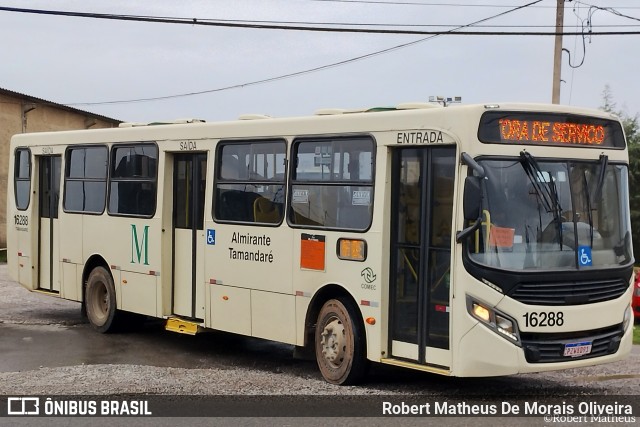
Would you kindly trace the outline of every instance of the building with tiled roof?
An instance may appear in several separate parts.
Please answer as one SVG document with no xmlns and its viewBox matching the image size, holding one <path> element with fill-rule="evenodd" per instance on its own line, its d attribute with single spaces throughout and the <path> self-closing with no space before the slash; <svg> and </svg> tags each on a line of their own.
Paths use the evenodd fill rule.
<svg viewBox="0 0 640 427">
<path fill-rule="evenodd" d="M 0 88 L 0 248 L 6 248 L 6 215 L 7 177 L 9 162 L 9 145 L 11 137 L 18 133 L 84 129 L 92 129 L 116 127 L 120 124 L 119 120 L 99 115 L 35 97 Z"/>
</svg>

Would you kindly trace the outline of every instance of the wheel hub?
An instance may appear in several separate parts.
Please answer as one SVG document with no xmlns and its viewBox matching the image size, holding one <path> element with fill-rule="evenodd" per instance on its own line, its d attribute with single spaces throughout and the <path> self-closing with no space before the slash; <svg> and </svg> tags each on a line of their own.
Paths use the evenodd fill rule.
<svg viewBox="0 0 640 427">
<path fill-rule="evenodd" d="M 342 364 L 346 350 L 345 327 L 339 319 L 335 319 L 326 324 L 321 335 L 322 337 L 321 343 L 322 347 L 322 353 L 324 357 L 328 362 L 337 367 Z"/>
</svg>

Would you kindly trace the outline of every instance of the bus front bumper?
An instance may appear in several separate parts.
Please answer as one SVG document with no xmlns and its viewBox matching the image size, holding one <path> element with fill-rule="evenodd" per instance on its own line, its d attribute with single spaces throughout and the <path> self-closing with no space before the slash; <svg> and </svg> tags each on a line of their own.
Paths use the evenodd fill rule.
<svg viewBox="0 0 640 427">
<path fill-rule="evenodd" d="M 633 322 L 630 323 L 620 339 L 611 345 L 611 353 L 595 357 L 587 355 L 573 358 L 560 358 L 565 361 L 540 361 L 532 363 L 528 361 L 525 352 L 526 343 L 520 346 L 504 338 L 482 324 L 478 323 L 466 334 L 461 338 L 458 352 L 455 357 L 452 375 L 464 377 L 477 377 L 500 376 L 522 373 L 530 373 L 583 367 L 614 362 L 624 359 L 631 351 L 632 343 Z M 530 353 L 528 359 L 533 359 Z M 602 329 L 611 329 L 616 327 L 604 328 Z"/>
</svg>

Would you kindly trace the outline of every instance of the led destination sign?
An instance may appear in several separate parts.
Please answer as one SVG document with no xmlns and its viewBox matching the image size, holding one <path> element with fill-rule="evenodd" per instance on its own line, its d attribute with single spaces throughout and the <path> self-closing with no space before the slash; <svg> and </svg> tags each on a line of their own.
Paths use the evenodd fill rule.
<svg viewBox="0 0 640 427">
<path fill-rule="evenodd" d="M 558 142 L 563 143 L 586 144 L 593 144 L 600 145 L 604 142 L 605 136 L 605 128 L 601 125 L 593 125 L 570 123 L 557 123 L 545 121 L 527 121 L 505 118 L 499 120 L 501 140 L 523 141 Z"/>
<path fill-rule="evenodd" d="M 481 142 L 488 143 L 510 144 L 575 146 L 607 148 L 624 148 L 625 144 L 621 126 L 617 121 L 563 114 L 493 111 L 484 113 L 480 121 L 478 136 Z"/>
</svg>

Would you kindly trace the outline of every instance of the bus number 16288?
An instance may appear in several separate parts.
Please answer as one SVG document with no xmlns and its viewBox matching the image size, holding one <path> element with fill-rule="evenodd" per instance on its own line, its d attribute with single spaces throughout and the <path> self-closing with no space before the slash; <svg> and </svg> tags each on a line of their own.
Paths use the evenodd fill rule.
<svg viewBox="0 0 640 427">
<path fill-rule="evenodd" d="M 523 315 L 525 322 L 526 327 L 547 327 L 562 326 L 564 323 L 564 313 L 561 311 L 557 312 L 528 312 Z"/>
</svg>

